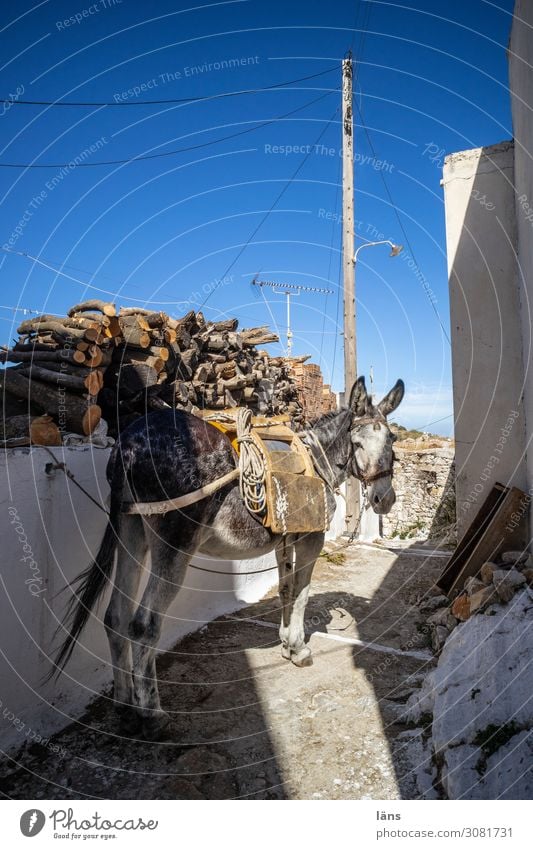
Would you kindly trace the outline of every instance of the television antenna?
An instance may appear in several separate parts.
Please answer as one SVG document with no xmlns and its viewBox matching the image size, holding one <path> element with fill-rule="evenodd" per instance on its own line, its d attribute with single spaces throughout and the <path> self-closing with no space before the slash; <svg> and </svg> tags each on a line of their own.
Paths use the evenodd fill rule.
<svg viewBox="0 0 533 849">
<path fill-rule="evenodd" d="M 300 296 L 301 292 L 307 292 L 315 294 L 335 294 L 331 289 L 295 284 L 284 284 L 271 281 L 264 281 L 258 280 L 256 276 L 252 281 L 252 285 L 257 286 L 261 288 L 268 287 L 272 289 L 274 293 L 285 295 L 286 299 L 287 317 L 287 343 L 286 347 L 287 353 L 287 357 L 290 358 L 292 354 L 292 346 L 293 334 L 291 328 L 291 297 L 296 296 Z"/>
</svg>

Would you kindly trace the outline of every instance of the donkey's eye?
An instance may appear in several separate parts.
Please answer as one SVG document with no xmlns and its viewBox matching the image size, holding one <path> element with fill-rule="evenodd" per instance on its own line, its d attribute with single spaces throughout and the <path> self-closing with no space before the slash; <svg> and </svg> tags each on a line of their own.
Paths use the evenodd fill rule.
<svg viewBox="0 0 533 849">
<path fill-rule="evenodd" d="M 358 442 L 359 441 L 355 441 L 354 440 L 353 445 L 355 449 L 359 449 L 362 447 L 362 443 Z"/>
</svg>

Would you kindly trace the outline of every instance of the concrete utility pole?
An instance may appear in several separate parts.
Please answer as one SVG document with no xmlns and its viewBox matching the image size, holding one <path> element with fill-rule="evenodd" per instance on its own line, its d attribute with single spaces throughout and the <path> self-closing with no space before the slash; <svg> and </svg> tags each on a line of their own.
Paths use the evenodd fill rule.
<svg viewBox="0 0 533 849">
<path fill-rule="evenodd" d="M 344 302 L 344 359 L 345 381 L 345 399 L 347 404 L 349 398 L 349 394 L 357 378 L 356 341 L 355 269 L 354 258 L 354 175 L 353 158 L 354 154 L 353 117 L 353 67 L 351 54 L 342 61 L 342 111 L 343 145 L 343 280 Z M 359 483 L 354 477 L 349 477 L 346 484 L 346 501 L 347 505 L 346 528 L 350 534 L 354 529 L 360 509 L 360 490 Z"/>
</svg>

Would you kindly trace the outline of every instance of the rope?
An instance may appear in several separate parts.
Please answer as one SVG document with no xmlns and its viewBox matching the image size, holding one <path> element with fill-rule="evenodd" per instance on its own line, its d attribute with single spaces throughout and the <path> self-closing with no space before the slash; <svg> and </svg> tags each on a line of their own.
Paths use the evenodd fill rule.
<svg viewBox="0 0 533 849">
<path fill-rule="evenodd" d="M 68 468 L 64 462 L 59 462 L 51 450 L 45 446 L 40 446 L 51 456 L 54 461 L 54 465 L 50 467 L 47 471 L 52 471 L 59 470 L 64 472 L 68 479 L 72 481 L 75 486 L 83 493 L 101 510 L 107 515 L 109 516 L 109 511 L 104 508 L 76 479 L 73 473 Z"/>
<path fill-rule="evenodd" d="M 354 529 L 351 533 L 347 541 L 341 545 L 337 546 L 333 549 L 333 553 L 343 550 L 351 545 L 355 540 L 358 535 L 367 499 L 366 490 L 363 490 L 360 512 Z M 347 504 L 345 496 L 340 490 L 336 490 L 336 494 L 340 495 L 345 502 L 346 508 L 347 510 Z"/>
<path fill-rule="evenodd" d="M 253 514 L 263 514 L 266 508 L 265 465 L 265 460 L 258 445 L 251 435 L 251 427 L 252 413 L 249 408 L 239 408 L 237 415 L 237 440 L 239 447 L 240 493 L 247 509 Z"/>
</svg>

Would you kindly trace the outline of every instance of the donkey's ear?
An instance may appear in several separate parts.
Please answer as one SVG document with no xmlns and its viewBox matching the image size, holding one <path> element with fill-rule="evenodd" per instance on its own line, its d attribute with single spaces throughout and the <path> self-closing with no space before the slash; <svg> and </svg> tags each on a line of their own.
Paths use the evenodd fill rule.
<svg viewBox="0 0 533 849">
<path fill-rule="evenodd" d="M 369 400 L 365 384 L 365 380 L 363 376 L 360 376 L 353 386 L 350 395 L 349 406 L 355 416 L 363 416 L 367 409 Z"/>
<path fill-rule="evenodd" d="M 378 409 L 381 414 L 386 417 L 398 407 L 403 398 L 405 390 L 404 382 L 400 379 L 399 379 L 394 386 L 378 405 Z"/>
</svg>

